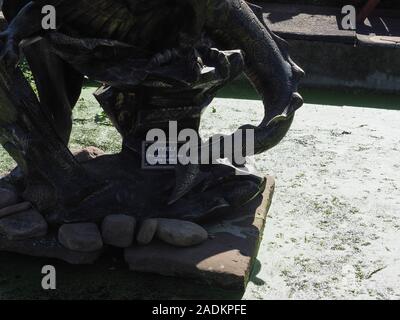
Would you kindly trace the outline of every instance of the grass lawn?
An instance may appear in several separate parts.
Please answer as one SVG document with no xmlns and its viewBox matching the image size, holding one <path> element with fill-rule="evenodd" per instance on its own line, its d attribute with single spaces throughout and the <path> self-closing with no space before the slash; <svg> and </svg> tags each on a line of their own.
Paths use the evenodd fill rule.
<svg viewBox="0 0 400 320">
<path fill-rule="evenodd" d="M 112 153 L 118 152 L 120 150 L 121 142 L 121 138 L 119 134 L 107 118 L 105 118 L 99 105 L 92 95 L 96 88 L 88 86 L 84 88 L 79 101 L 73 113 L 73 130 L 69 146 L 71 150 L 77 149 L 88 146 L 95 146 L 107 152 Z M 0 174 L 4 174 L 15 166 L 15 162 L 13 160 L 1 146 L 0 149 Z"/>
</svg>

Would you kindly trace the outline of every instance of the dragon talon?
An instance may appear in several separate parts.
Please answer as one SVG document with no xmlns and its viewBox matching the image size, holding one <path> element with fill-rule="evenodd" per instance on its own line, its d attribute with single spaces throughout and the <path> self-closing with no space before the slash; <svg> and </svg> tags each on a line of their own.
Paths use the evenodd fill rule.
<svg viewBox="0 0 400 320">
<path fill-rule="evenodd" d="M 195 187 L 201 183 L 205 179 L 205 174 L 200 170 L 200 166 L 196 164 L 189 164 L 187 165 L 177 165 L 176 170 L 175 168 L 176 174 L 176 182 L 175 187 L 168 201 L 168 205 L 171 205 L 176 202 L 183 197 Z"/>
</svg>

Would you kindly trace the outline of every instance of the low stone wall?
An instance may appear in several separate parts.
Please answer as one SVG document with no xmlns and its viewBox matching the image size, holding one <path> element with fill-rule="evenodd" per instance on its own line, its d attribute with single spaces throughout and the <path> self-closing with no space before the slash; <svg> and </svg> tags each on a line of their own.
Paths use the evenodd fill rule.
<svg viewBox="0 0 400 320">
<path fill-rule="evenodd" d="M 306 72 L 306 78 L 302 81 L 302 85 L 306 87 L 321 88 L 330 88 L 350 90 L 371 90 L 400 94 L 400 61 L 399 48 L 382 47 L 372 46 L 355 46 L 349 43 L 300 40 L 289 40 L 290 46 L 290 52 L 296 62 L 304 68 Z M 0 29 L 2 30 L 5 25 L 5 21 L 0 11 Z"/>
<path fill-rule="evenodd" d="M 355 3 L 355 1 L 349 0 L 296 0 L 296 4 L 318 5 L 325 6 L 340 7 L 349 4 Z M 380 8 L 391 9 L 400 9 L 400 1 L 396 0 L 381 0 Z M 263 0 L 265 1 L 255 1 L 257 2 L 276 3 L 293 4 L 293 0 L 271 0 L 267 1 Z"/>
<path fill-rule="evenodd" d="M 391 25 L 392 34 L 382 32 L 381 27 L 377 25 L 369 33 L 362 30 L 353 31 L 343 30 L 338 27 L 338 22 L 340 18 L 340 9 L 334 8 L 299 5 L 297 1 L 295 5 L 278 4 L 274 3 L 264 3 L 263 7 L 265 20 L 272 30 L 287 40 L 290 44 L 290 54 L 305 70 L 307 75 L 303 82 L 303 86 L 314 87 L 344 89 L 353 91 L 359 89 L 380 91 L 400 94 L 400 37 L 394 37 L 400 24 L 396 17 L 392 17 L 385 20 Z M 309 1 L 299 1 L 304 3 Z"/>
<path fill-rule="evenodd" d="M 362 89 L 400 94 L 400 64 L 399 49 L 378 47 L 358 46 L 356 47 L 350 44 L 297 40 L 290 40 L 291 54 L 294 60 L 305 69 L 307 75 L 303 81 L 303 85 L 309 87 L 330 88 L 350 90 Z"/>
</svg>

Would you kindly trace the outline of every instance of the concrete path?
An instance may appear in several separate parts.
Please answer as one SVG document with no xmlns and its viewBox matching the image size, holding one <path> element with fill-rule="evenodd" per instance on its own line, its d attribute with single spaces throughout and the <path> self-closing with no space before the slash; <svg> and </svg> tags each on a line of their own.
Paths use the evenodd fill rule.
<svg viewBox="0 0 400 320">
<path fill-rule="evenodd" d="M 260 267 L 244 295 L 244 299 L 354 299 L 400 299 L 400 111 L 313 105 L 305 105 L 299 112 L 291 131 L 283 143 L 266 154 L 256 157 L 256 164 L 263 173 L 275 175 L 277 180 L 276 192 L 266 225 L 264 238 L 258 258 Z M 202 127 L 206 136 L 223 130 L 227 133 L 242 124 L 249 122 L 256 123 L 262 116 L 262 107 L 259 101 L 217 99 L 205 115 Z"/>
<path fill-rule="evenodd" d="M 341 12 L 340 8 L 293 4 L 261 3 L 257 3 L 263 8 L 264 14 L 264 18 L 273 31 L 277 33 L 286 39 L 307 40 L 346 43 L 354 44 L 356 41 L 356 32 L 351 30 L 343 30 L 339 27 L 341 20 Z"/>
<path fill-rule="evenodd" d="M 256 2 L 263 7 L 264 19 L 271 29 L 289 42 L 291 56 L 306 72 L 306 76 L 302 83 L 302 87 L 323 88 L 342 90 L 363 90 L 379 92 L 398 93 L 400 86 L 400 57 L 399 53 L 400 45 L 400 12 L 393 10 L 377 10 L 376 15 L 366 20 L 365 24 L 359 24 L 356 31 L 342 29 L 341 24 L 343 17 L 340 6 L 336 7 L 330 7 L 295 4 L 281 4 L 266 2 Z"/>
<path fill-rule="evenodd" d="M 392 47 L 400 48 L 400 13 L 393 10 L 377 10 L 363 23 L 359 23 L 355 31 L 342 29 L 341 22 L 344 15 L 341 12 L 341 7 L 333 7 L 293 4 L 268 3 L 261 2 L 257 3 L 263 8 L 265 19 L 270 26 L 272 30 L 287 39 L 320 41 L 329 42 L 348 43 L 360 46 L 364 45 L 394 48 Z"/>
</svg>

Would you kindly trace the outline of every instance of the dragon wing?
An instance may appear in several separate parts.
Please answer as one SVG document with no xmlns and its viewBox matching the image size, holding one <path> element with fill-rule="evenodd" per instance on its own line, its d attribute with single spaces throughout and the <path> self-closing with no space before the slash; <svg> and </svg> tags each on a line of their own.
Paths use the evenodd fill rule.
<svg viewBox="0 0 400 320">
<path fill-rule="evenodd" d="M 179 33 L 190 28 L 192 11 L 187 3 L 167 0 L 34 0 L 34 2 L 43 5 L 54 5 L 57 9 L 57 13 L 58 17 L 61 21 L 63 31 L 70 35 L 82 38 L 98 38 L 116 40 L 150 49 L 158 50 L 176 44 Z"/>
</svg>

